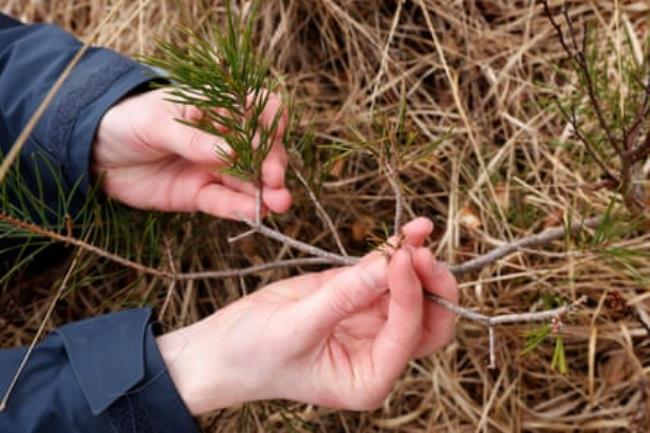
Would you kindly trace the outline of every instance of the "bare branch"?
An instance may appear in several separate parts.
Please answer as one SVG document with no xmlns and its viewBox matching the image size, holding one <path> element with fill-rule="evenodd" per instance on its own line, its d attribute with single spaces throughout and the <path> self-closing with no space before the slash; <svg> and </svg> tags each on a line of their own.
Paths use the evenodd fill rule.
<svg viewBox="0 0 650 433">
<path fill-rule="evenodd" d="M 336 229 L 329 215 L 325 210 L 307 181 L 298 170 L 294 168 L 294 173 L 305 189 L 312 202 L 318 211 L 323 221 L 330 231 L 335 241 L 340 252 L 344 256 L 349 256 Z"/>
<path fill-rule="evenodd" d="M 40 236 L 62 243 L 72 245 L 121 265 L 139 272 L 165 278 L 172 277 L 171 273 L 155 269 L 127 259 L 115 254 L 109 252 L 89 243 L 71 236 L 63 235 L 54 231 L 41 227 L 35 224 L 24 221 L 0 212 L 0 221 L 8 223 L 21 229 Z"/>
<path fill-rule="evenodd" d="M 249 229 L 249 230 L 228 238 L 228 242 L 230 243 L 234 243 L 245 238 L 254 234 L 257 233 L 254 229 Z"/>
<path fill-rule="evenodd" d="M 562 226 L 555 227 L 544 230 L 540 233 L 524 237 L 496 248 L 485 254 L 463 263 L 450 267 L 450 271 L 456 276 L 458 276 L 481 269 L 486 266 L 510 254 L 525 248 L 530 248 L 544 245 L 561 238 L 568 232 L 575 233 L 585 228 L 594 228 L 601 222 L 601 217 L 593 217 L 582 221 L 572 223 L 568 229 Z"/>
<path fill-rule="evenodd" d="M 173 273 L 152 268 L 114 254 L 71 236 L 66 236 L 31 223 L 25 222 L 5 214 L 0 213 L 0 221 L 6 222 L 27 231 L 59 242 L 73 245 L 99 256 L 139 272 L 160 277 L 186 280 L 208 278 L 221 278 L 251 274 L 285 266 L 296 266 L 312 264 L 353 265 L 359 261 L 359 257 L 338 255 L 296 240 L 262 224 L 258 225 L 249 220 L 245 221 L 252 229 L 243 234 L 256 232 L 285 244 L 312 256 L 311 258 L 293 259 L 255 266 L 247 268 L 196 273 Z M 568 231 L 562 226 L 547 229 L 540 233 L 527 236 L 498 247 L 485 254 L 460 264 L 449 267 L 451 273 L 457 277 L 478 270 L 522 249 L 545 245 L 563 237 Z M 581 222 L 573 223 L 568 230 L 571 234 L 585 228 L 595 228 L 601 220 L 600 217 L 593 217 Z"/>
<path fill-rule="evenodd" d="M 243 221 L 252 229 L 263 235 L 309 255 L 324 258 L 330 260 L 330 263 L 341 265 L 353 265 L 359 261 L 358 257 L 345 256 L 333 253 L 300 241 L 299 241 L 262 224 L 258 224 L 242 216 Z"/>
<path fill-rule="evenodd" d="M 255 209 L 255 220 L 257 224 L 261 223 L 262 219 L 261 212 L 262 214 L 262 191 L 261 187 L 256 188 Z"/>
<path fill-rule="evenodd" d="M 283 260 L 244 268 L 190 273 L 177 273 L 155 269 L 130 260 L 97 247 L 87 242 L 71 236 L 67 236 L 18 219 L 5 214 L 0 213 L 0 221 L 8 223 L 28 232 L 65 244 L 69 244 L 108 260 L 141 273 L 167 279 L 182 280 L 215 279 L 244 276 L 274 269 L 298 266 L 315 265 L 340 264 L 339 262 L 320 257 L 311 257 Z"/>
<path fill-rule="evenodd" d="M 425 299 L 436 303 L 459 316 L 472 321 L 482 324 L 487 327 L 491 327 L 501 325 L 519 323 L 525 323 L 546 321 L 570 311 L 574 309 L 585 302 L 587 298 L 583 297 L 574 302 L 554 309 L 537 312 L 519 313 L 507 314 L 492 316 L 485 315 L 453 303 L 435 294 L 425 291 L 424 294 Z"/>
<path fill-rule="evenodd" d="M 287 266 L 320 264 L 355 265 L 361 258 L 335 254 L 297 240 L 264 225 L 245 219 L 244 220 L 254 231 L 312 256 L 312 257 L 273 262 L 243 269 L 177 274 L 150 268 L 107 252 L 78 239 L 56 233 L 0 213 L 0 221 L 8 222 L 28 231 L 62 242 L 73 244 L 83 250 L 90 251 L 98 255 L 142 272 L 176 280 L 219 278 L 244 275 Z M 490 364 L 493 368 L 495 363 L 494 346 L 494 326 L 515 323 L 526 323 L 549 320 L 567 312 L 584 302 L 584 298 L 565 306 L 546 311 L 488 316 L 458 305 L 425 290 L 424 299 L 434 302 L 463 318 L 486 325 L 490 334 Z M 568 228 L 562 227 L 555 227 L 501 246 L 484 255 L 457 266 L 450 267 L 450 271 L 457 276 L 486 266 L 513 252 L 524 248 L 547 244 L 564 236 L 568 231 L 572 233 L 587 227 L 595 227 L 601 218 L 591 218 L 580 223 L 575 223 Z"/>
<path fill-rule="evenodd" d="M 646 80 L 645 83 L 635 76 L 635 81 L 643 88 L 644 92 L 642 103 L 636 113 L 635 118 L 631 126 L 624 132 L 624 144 L 627 154 L 630 154 L 636 142 L 642 126 L 643 120 L 647 118 L 650 113 L 650 80 Z"/>
<path fill-rule="evenodd" d="M 596 115 L 599 123 L 606 135 L 609 142 L 619 156 L 623 157 L 623 152 L 617 140 L 614 136 L 605 118 L 599 101 L 596 95 L 597 91 L 591 75 L 585 54 L 578 46 L 572 20 L 568 12 L 567 4 L 564 2 L 563 11 L 563 15 L 568 27 L 570 36 L 574 46 L 574 51 L 567 44 L 560 26 L 555 20 L 547 0 L 542 0 L 544 8 L 545 14 L 554 28 L 562 46 L 566 53 L 577 65 L 586 83 L 586 89 L 589 100 Z M 583 48 L 587 42 L 584 40 Z"/>
<path fill-rule="evenodd" d="M 275 269 L 312 265 L 330 265 L 334 264 L 331 259 L 319 257 L 307 257 L 303 258 L 299 258 L 282 260 L 253 266 L 245 268 L 201 272 L 179 273 L 169 277 L 179 280 L 220 279 L 230 277 L 239 277 L 263 272 Z"/>
<path fill-rule="evenodd" d="M 594 161 L 596 162 L 603 171 L 606 177 L 620 184 L 619 176 L 615 175 L 608 167 L 593 147 L 590 141 L 586 137 L 582 131 L 576 117 L 575 110 L 573 107 L 570 115 L 564 108 L 557 97 L 555 95 L 555 100 L 558 107 L 563 116 L 571 125 L 576 136 L 583 144 L 585 148 Z"/>
<path fill-rule="evenodd" d="M 495 326 L 516 323 L 526 323 L 547 321 L 572 311 L 587 300 L 585 296 L 574 302 L 554 309 L 537 312 L 507 314 L 492 316 L 488 316 L 460 306 L 449 301 L 435 294 L 424 291 L 424 298 L 435 303 L 463 318 L 482 324 L 488 328 L 489 346 L 489 369 L 496 368 L 495 343 L 495 335 L 494 330 Z"/>
</svg>

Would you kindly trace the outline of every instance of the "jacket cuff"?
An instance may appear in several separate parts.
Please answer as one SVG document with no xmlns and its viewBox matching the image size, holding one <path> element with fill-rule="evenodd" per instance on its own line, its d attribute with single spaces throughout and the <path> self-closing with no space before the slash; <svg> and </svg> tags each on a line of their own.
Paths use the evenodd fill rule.
<svg viewBox="0 0 650 433">
<path fill-rule="evenodd" d="M 107 49 L 91 48 L 84 56 L 68 78 L 53 101 L 50 113 L 44 126 L 44 136 L 56 143 L 61 143 L 56 147 L 66 152 L 58 157 L 62 164 L 69 188 L 78 183 L 83 194 L 89 192 L 91 175 L 90 170 L 91 154 L 97 130 L 105 113 L 121 99 L 157 78 L 154 71 L 138 63 Z"/>
<path fill-rule="evenodd" d="M 2 13 L 0 13 L 0 29 L 5 29 L 22 25 L 23 24 L 19 21 L 9 16 Z"/>
<path fill-rule="evenodd" d="M 102 417 L 105 412 L 110 419 L 114 430 L 118 433 L 145 432 L 169 433 L 176 432 L 198 433 L 198 428 L 181 399 L 174 385 L 158 350 L 152 329 L 150 309 L 133 309 L 94 318 L 61 327 L 56 332 L 63 341 L 71 367 L 93 415 Z"/>
<path fill-rule="evenodd" d="M 146 374 L 143 386 L 139 392 L 142 400 L 151 413 L 155 414 L 153 421 L 155 427 L 154 431 L 161 433 L 198 433 L 198 429 L 196 424 L 175 386 L 159 351 L 154 334 L 149 326 L 147 332 L 145 344 L 145 354 Z"/>
</svg>

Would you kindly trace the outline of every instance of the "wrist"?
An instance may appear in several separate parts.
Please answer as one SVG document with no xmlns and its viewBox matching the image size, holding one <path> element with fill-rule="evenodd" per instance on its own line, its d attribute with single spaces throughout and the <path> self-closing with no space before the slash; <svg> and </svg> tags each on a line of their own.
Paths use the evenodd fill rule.
<svg viewBox="0 0 650 433">
<path fill-rule="evenodd" d="M 232 351 L 227 333 L 222 333 L 219 319 L 216 315 L 189 326 L 158 337 L 157 342 L 160 353 L 179 394 L 190 412 L 194 416 L 202 415 L 220 409 L 263 398 L 258 391 L 260 387 L 251 385 L 246 369 L 241 363 L 230 362 L 228 358 Z"/>
</svg>

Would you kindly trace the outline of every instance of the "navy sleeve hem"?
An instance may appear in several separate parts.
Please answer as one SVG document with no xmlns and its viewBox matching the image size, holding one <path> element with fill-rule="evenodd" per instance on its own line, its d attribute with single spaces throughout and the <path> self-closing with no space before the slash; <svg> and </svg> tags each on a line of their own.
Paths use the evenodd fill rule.
<svg viewBox="0 0 650 433">
<path fill-rule="evenodd" d="M 147 373 L 143 381 L 142 387 L 138 393 L 146 408 L 156 416 L 152 418 L 155 427 L 154 431 L 161 433 L 199 433 L 198 427 L 181 398 L 168 372 L 157 346 L 155 337 L 150 326 L 146 335 L 145 348 L 145 361 Z"/>
<path fill-rule="evenodd" d="M 134 309 L 94 318 L 62 327 L 58 332 L 65 344 L 71 365 L 87 399 L 93 415 L 100 416 L 107 414 L 117 433 L 143 432 L 172 433 L 178 432 L 198 433 L 197 426 L 180 397 L 159 352 L 152 330 L 150 309 Z"/>
<path fill-rule="evenodd" d="M 97 130 L 102 119 L 106 112 L 121 99 L 154 79 L 154 72 L 147 68 L 108 50 L 98 50 L 86 61 L 91 65 L 85 70 L 78 73 L 84 77 L 76 77 L 71 88 L 61 97 L 66 101 L 53 118 L 53 129 L 58 125 L 65 124 L 66 119 L 74 123 L 67 140 L 66 153 L 62 157 L 64 171 L 71 184 L 81 179 L 81 189 L 83 193 L 87 193 L 90 187 L 91 175 L 90 171 L 91 153 Z M 92 92 L 88 94 L 88 82 L 93 82 Z M 48 136 L 56 136 L 55 130 L 50 130 Z M 86 105 L 79 101 L 87 101 Z M 105 77 L 102 81 L 99 77 Z"/>
<path fill-rule="evenodd" d="M 76 196 L 67 212 L 73 217 L 82 206 L 90 185 L 90 165 L 91 151 L 101 118 L 114 104 L 134 90 L 157 78 L 156 72 L 126 57 L 105 48 L 90 48 L 82 57 L 60 88 L 33 131 L 21 153 L 20 169 L 21 181 L 35 192 L 42 190 L 44 203 L 51 209 L 58 209 L 62 197 L 66 200 L 79 184 L 82 194 Z M 13 20 L 5 18 L 6 25 L 0 28 L 0 134 L 0 153 L 6 154 L 54 83 L 81 47 L 81 43 L 71 35 L 52 25 L 13 25 Z M 54 215 L 51 222 L 55 223 L 58 216 Z M 33 163 L 34 156 L 42 158 Z"/>
<path fill-rule="evenodd" d="M 159 352 L 152 329 L 150 309 L 141 308 L 95 317 L 63 326 L 47 337 L 32 353 L 11 395 L 6 409 L 0 413 L 0 431 L 9 433 L 27 431 L 34 433 L 83 433 L 92 431 L 98 433 L 198 433 L 198 427 L 179 395 Z M 0 395 L 5 393 L 26 352 L 26 348 L 0 350 Z"/>
</svg>

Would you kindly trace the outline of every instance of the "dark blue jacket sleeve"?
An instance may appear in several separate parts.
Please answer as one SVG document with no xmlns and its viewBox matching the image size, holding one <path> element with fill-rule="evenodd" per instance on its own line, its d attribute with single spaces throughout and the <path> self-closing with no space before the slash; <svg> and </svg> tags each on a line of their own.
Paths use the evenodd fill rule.
<svg viewBox="0 0 650 433">
<path fill-rule="evenodd" d="M 198 429 L 177 392 L 161 358 L 156 345 L 150 322 L 151 312 L 147 309 L 134 309 L 64 325 L 46 338 L 32 353 L 8 399 L 7 406 L 0 413 L 0 433 L 197 433 Z M 25 348 L 0 351 L 0 396 L 5 394 L 26 352 Z"/>
<path fill-rule="evenodd" d="M 0 413 L 0 432 L 5 433 L 196 433 L 197 427 L 177 393 L 158 351 L 151 328 L 149 310 L 142 309 L 121 312 L 63 326 L 36 347 L 13 388 L 6 406 Z M 91 48 L 66 80 L 26 143 L 20 157 L 19 165 L 21 178 L 36 191 L 52 210 L 54 218 L 61 211 L 59 200 L 78 188 L 81 202 L 89 184 L 90 151 L 99 122 L 106 111 L 120 99 L 151 80 L 152 74 L 141 65 L 106 49 Z M 53 84 L 80 47 L 80 43 L 70 35 L 51 25 L 24 25 L 0 13 L 0 149 L 5 155 Z M 5 395 L 26 352 L 25 348 L 0 350 L 0 398 Z M 74 214 L 74 207 L 66 211 Z"/>
<path fill-rule="evenodd" d="M 99 122 L 108 109 L 127 94 L 151 81 L 153 76 L 151 70 L 123 56 L 104 48 L 90 48 L 65 81 L 27 141 L 19 159 L 20 173 L 23 181 L 34 188 L 54 213 L 61 212 L 60 200 L 78 188 L 81 192 L 76 203 L 77 207 L 83 200 L 83 193 L 89 190 L 89 167 L 92 145 Z M 59 76 L 81 47 L 80 42 L 57 27 L 45 24 L 23 25 L 0 13 L 0 150 L 5 156 Z M 64 209 L 73 215 L 77 209 Z"/>
</svg>

